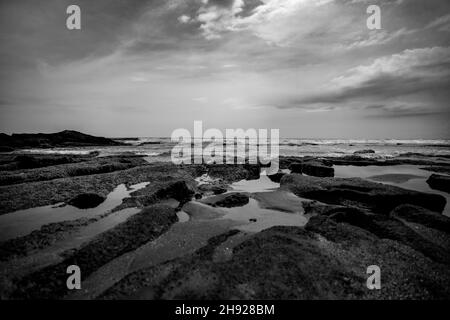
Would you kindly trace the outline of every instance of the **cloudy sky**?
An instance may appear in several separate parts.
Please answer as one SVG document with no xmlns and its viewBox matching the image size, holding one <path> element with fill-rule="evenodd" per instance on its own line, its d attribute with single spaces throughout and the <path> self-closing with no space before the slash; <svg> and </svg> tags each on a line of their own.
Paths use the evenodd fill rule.
<svg viewBox="0 0 450 320">
<path fill-rule="evenodd" d="M 329 138 L 450 138 L 450 0 L 440 0 L 140 0 L 0 0 L 0 132 L 52 132 L 67 129 L 108 136 L 169 136 L 174 129 L 183 127 L 193 131 L 193 120 L 203 120 L 205 128 L 279 128 L 281 137 Z M 82 30 L 66 30 L 66 9 L 69 4 L 78 4 L 81 9 Z M 373 4 L 381 6 L 381 30 L 369 30 L 366 25 L 368 6 Z"/>
</svg>

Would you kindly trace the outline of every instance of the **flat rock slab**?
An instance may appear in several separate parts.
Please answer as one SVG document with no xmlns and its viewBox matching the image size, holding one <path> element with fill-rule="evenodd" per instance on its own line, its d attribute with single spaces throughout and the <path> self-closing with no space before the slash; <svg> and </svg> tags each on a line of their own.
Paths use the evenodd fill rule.
<svg viewBox="0 0 450 320">
<path fill-rule="evenodd" d="M 219 208 L 212 207 L 211 205 L 197 201 L 190 201 L 182 206 L 182 211 L 186 212 L 189 215 L 190 219 L 199 220 L 204 220 L 215 219 L 223 216 L 227 213 L 223 209 Z"/>
<path fill-rule="evenodd" d="M 227 193 L 214 196 L 203 199 L 200 202 L 207 204 L 211 206 L 224 207 L 228 208 L 244 206 L 244 205 L 248 204 L 249 200 L 249 198 L 248 194 L 235 192 L 230 192 L 232 193 Z"/>
<path fill-rule="evenodd" d="M 355 154 L 374 154 L 375 152 L 374 150 L 370 149 L 364 149 L 362 150 L 358 150 L 353 153 Z"/>
<path fill-rule="evenodd" d="M 330 164 L 323 161 L 315 160 L 306 160 L 304 161 L 295 162 L 290 164 L 289 169 L 294 173 L 302 173 L 310 176 L 323 177 L 334 177 L 334 169 Z"/>
<path fill-rule="evenodd" d="M 437 174 L 432 174 L 428 179 L 427 181 L 426 181 L 429 186 L 433 189 L 450 193 L 450 176 L 439 175 Z"/>
<path fill-rule="evenodd" d="M 437 262 L 446 264 L 450 264 L 450 247 L 442 247 L 440 243 L 440 239 L 436 239 L 423 234 L 419 229 L 411 227 L 401 219 L 396 218 L 396 216 L 379 215 L 373 214 L 350 208 L 341 208 L 339 209 L 334 209 L 324 215 L 314 217 L 312 224 L 314 225 L 314 219 L 328 219 L 340 223 L 347 223 L 365 230 L 375 235 L 381 239 L 390 239 L 402 244 L 410 247 L 420 252 L 424 255 Z M 449 234 L 442 234 L 442 236 L 450 240 Z"/>
<path fill-rule="evenodd" d="M 450 166 L 431 166 L 427 167 L 424 167 L 420 168 L 420 169 L 437 173 L 441 173 L 450 175 Z"/>
<path fill-rule="evenodd" d="M 273 182 L 279 183 L 281 180 L 281 179 L 286 173 L 283 172 L 279 172 L 271 175 L 268 175 L 268 178 Z"/>
<path fill-rule="evenodd" d="M 279 191 L 267 192 L 259 192 L 251 194 L 251 197 L 257 200 L 260 207 L 265 209 L 269 209 L 293 213 L 303 212 L 303 200 L 292 193 L 287 191 L 277 190 Z"/>
<path fill-rule="evenodd" d="M 297 174 L 291 174 L 283 177 L 281 181 L 281 187 L 286 190 L 290 190 L 295 194 L 301 197 L 317 200 L 330 204 L 349 205 L 371 210 L 378 213 L 388 214 L 396 207 L 402 204 L 408 204 L 417 205 L 438 212 L 442 212 L 446 204 L 446 200 L 443 196 L 404 189 L 397 187 L 369 181 L 358 178 L 321 178 L 304 176 Z"/>
<path fill-rule="evenodd" d="M 377 175 L 368 177 L 367 179 L 383 182 L 404 183 L 410 180 L 415 179 L 425 178 L 424 176 L 420 176 L 411 174 L 385 174 L 381 175 Z"/>
<path fill-rule="evenodd" d="M 391 213 L 391 216 L 411 222 L 421 224 L 430 228 L 440 230 L 450 235 L 450 218 L 444 215 L 419 207 L 411 205 L 401 205 L 393 210 Z"/>
</svg>

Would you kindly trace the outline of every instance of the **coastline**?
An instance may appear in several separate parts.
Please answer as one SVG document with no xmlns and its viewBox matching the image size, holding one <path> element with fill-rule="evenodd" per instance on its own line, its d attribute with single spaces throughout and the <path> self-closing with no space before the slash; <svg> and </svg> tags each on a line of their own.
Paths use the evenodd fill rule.
<svg viewBox="0 0 450 320">
<path fill-rule="evenodd" d="M 0 242 L 0 277 L 2 299 L 119 299 L 130 298 L 171 299 L 265 299 L 270 298 L 305 299 L 449 299 L 450 291 L 446 284 L 450 282 L 450 218 L 444 214 L 448 209 L 448 176 L 450 165 L 447 157 L 411 154 L 384 159 L 356 154 L 337 157 L 280 156 L 280 173 L 273 176 L 261 176 L 259 165 L 174 165 L 169 162 L 149 162 L 148 157 L 129 153 L 101 156 L 101 152 L 80 155 L 40 154 L 0 154 L 3 168 L 1 177 L 0 216 L 5 228 L 14 228 L 15 218 L 25 215 L 47 220 L 23 234 Z M 365 289 L 365 268 L 375 261 L 382 266 L 385 288 L 382 292 Z M 64 285 L 66 278 L 65 267 L 76 263 L 83 271 L 82 291 L 69 292 Z M 105 203 L 84 211 L 68 204 L 82 194 L 93 194 Z M 110 199 L 120 186 L 124 190 L 110 207 L 104 199 Z M 437 191 L 435 183 L 427 183 L 432 175 L 442 177 Z M 68 212 L 67 220 L 59 212 Z"/>
</svg>

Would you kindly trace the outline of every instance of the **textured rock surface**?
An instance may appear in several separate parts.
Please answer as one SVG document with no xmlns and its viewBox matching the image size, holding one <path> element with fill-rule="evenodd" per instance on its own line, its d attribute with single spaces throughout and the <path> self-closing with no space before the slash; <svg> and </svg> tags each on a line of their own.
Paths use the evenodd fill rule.
<svg viewBox="0 0 450 320">
<path fill-rule="evenodd" d="M 34 147 L 43 148 L 58 147 L 81 146 L 110 146 L 121 145 L 121 143 L 115 141 L 107 138 L 93 136 L 70 130 L 66 130 L 61 132 L 48 134 L 39 133 L 37 134 L 12 134 L 11 136 L 4 134 L 0 134 L 0 145 L 17 148 L 23 148 Z"/>
<path fill-rule="evenodd" d="M 374 150 L 368 149 L 364 149 L 362 150 L 358 150 L 353 153 L 355 154 L 374 154 L 375 152 Z"/>
<path fill-rule="evenodd" d="M 223 207 L 231 208 L 232 207 L 237 207 L 246 205 L 249 201 L 249 197 L 247 194 L 239 193 L 233 192 L 235 193 L 231 193 L 223 194 L 215 196 L 202 200 L 201 202 L 208 204 L 212 206 Z"/>
<path fill-rule="evenodd" d="M 69 203 L 68 204 L 78 208 L 83 209 L 94 208 L 101 204 L 105 199 L 105 197 L 98 195 L 94 193 L 85 193 L 83 194 L 78 195 L 67 202 Z"/>
<path fill-rule="evenodd" d="M 439 175 L 437 174 L 432 174 L 428 179 L 427 181 L 426 181 L 431 188 L 437 190 L 444 191 L 448 193 L 450 193 L 450 176 Z"/>
<path fill-rule="evenodd" d="M 225 234 L 210 240 L 209 245 L 199 250 L 193 256 L 173 260 L 164 264 L 133 273 L 118 283 L 103 294 L 102 299 L 132 298 L 163 299 L 366 299 L 370 298 L 389 299 L 441 299 L 450 296 L 450 290 L 447 285 L 450 275 L 449 267 L 431 261 L 416 250 L 392 240 L 380 238 L 372 233 L 347 223 L 337 222 L 326 216 L 321 216 L 311 220 L 306 229 L 297 227 L 276 227 L 260 232 L 232 249 L 232 257 L 227 261 L 215 262 L 213 258 L 216 247 L 235 234 Z M 368 266 L 375 264 L 382 267 L 382 290 L 368 290 L 366 286 L 367 275 L 366 271 Z"/>
<path fill-rule="evenodd" d="M 69 254 L 67 258 L 61 263 L 44 268 L 25 277 L 16 284 L 16 290 L 12 293 L 12 297 L 20 299 L 26 298 L 43 299 L 60 298 L 69 292 L 65 284 L 67 279 L 66 268 L 70 265 L 78 265 L 82 271 L 85 278 L 101 266 L 115 258 L 125 253 L 135 249 L 147 242 L 154 239 L 166 231 L 177 219 L 174 209 L 170 207 L 162 205 L 154 205 L 143 210 L 129 219 L 110 230 L 103 233 L 80 248 Z"/>
<path fill-rule="evenodd" d="M 442 212 L 446 204 L 446 200 L 443 196 L 408 190 L 393 186 L 372 182 L 357 178 L 325 178 L 309 177 L 296 174 L 292 174 L 283 177 L 281 181 L 282 188 L 289 190 L 299 196 L 316 200 L 331 204 L 351 205 L 373 210 L 375 212 L 387 214 L 397 206 L 403 204 L 409 204 L 418 205 L 433 211 Z"/>
<path fill-rule="evenodd" d="M 334 169 L 327 163 L 323 161 L 313 160 L 306 160 L 301 162 L 294 162 L 290 164 L 289 168 L 292 173 L 302 173 L 310 176 L 325 177 L 334 177 Z"/>
</svg>

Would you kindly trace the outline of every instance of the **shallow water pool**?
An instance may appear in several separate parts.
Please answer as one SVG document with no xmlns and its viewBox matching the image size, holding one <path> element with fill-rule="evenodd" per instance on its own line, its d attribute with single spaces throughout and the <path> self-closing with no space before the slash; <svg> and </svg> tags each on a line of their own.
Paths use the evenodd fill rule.
<svg viewBox="0 0 450 320">
<path fill-rule="evenodd" d="M 107 197 L 105 201 L 98 206 L 90 209 L 79 209 L 70 205 L 61 206 L 62 204 L 51 205 L 21 210 L 2 215 L 0 215 L 0 241 L 4 241 L 13 238 L 26 235 L 33 231 L 38 229 L 47 224 L 83 218 L 92 218 L 108 212 L 121 204 L 123 199 L 129 196 L 133 192 L 145 187 L 149 183 L 145 182 L 134 185 L 128 188 L 123 184 L 116 187 Z"/>
</svg>

